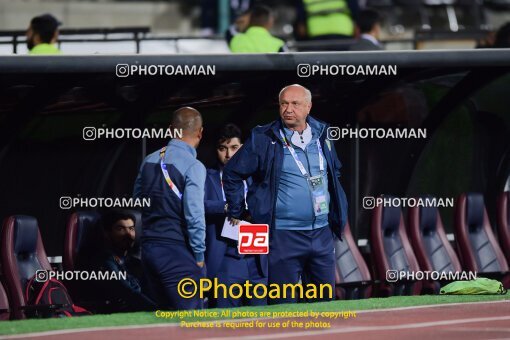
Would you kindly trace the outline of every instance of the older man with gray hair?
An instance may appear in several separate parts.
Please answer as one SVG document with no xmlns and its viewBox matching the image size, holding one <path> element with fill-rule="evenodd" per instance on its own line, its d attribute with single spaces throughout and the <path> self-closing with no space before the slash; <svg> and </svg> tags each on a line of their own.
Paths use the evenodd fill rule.
<svg viewBox="0 0 510 340">
<path fill-rule="evenodd" d="M 327 138 L 327 124 L 310 116 L 312 105 L 312 96 L 308 89 L 298 84 L 283 87 L 279 95 L 279 107 L 280 118 L 267 125 L 255 127 L 252 131 L 251 137 L 227 164 L 224 170 L 223 183 L 228 206 L 228 215 L 233 223 L 237 223 L 248 212 L 253 223 L 266 224 L 270 225 L 269 258 L 269 284 L 297 284 L 301 278 L 307 283 L 331 285 L 331 294 L 321 300 L 330 300 L 333 296 L 335 277 L 334 233 L 340 238 L 347 218 L 347 203 L 345 193 L 339 181 L 341 165 L 333 145 Z M 249 177 L 254 179 L 247 196 L 249 211 L 244 213 L 244 191 L 243 180 Z M 295 302 L 297 297 L 287 290 L 286 298 L 271 299 L 269 303 L 282 303 Z"/>
</svg>

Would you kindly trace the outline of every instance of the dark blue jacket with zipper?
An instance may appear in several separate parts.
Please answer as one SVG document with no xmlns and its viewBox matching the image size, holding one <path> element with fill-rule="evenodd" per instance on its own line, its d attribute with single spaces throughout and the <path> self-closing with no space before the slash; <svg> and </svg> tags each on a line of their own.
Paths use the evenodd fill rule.
<svg viewBox="0 0 510 340">
<path fill-rule="evenodd" d="M 253 223 L 268 224 L 274 229 L 275 210 L 279 183 L 284 156 L 283 145 L 279 132 L 283 127 L 281 120 L 277 120 L 272 123 L 254 128 L 249 139 L 225 166 L 223 176 L 223 184 L 228 206 L 228 216 L 238 218 L 242 215 L 244 207 L 244 186 L 242 180 L 252 176 L 253 182 L 248 191 L 247 202 Z M 328 125 L 325 123 L 308 115 L 307 123 L 321 126 L 320 140 L 328 169 L 328 189 L 330 196 L 330 203 L 328 219 L 333 232 L 340 238 L 347 220 L 347 199 L 339 180 L 341 164 L 333 144 L 326 138 Z M 300 202 L 296 202 L 296 209 L 300 209 Z"/>
</svg>

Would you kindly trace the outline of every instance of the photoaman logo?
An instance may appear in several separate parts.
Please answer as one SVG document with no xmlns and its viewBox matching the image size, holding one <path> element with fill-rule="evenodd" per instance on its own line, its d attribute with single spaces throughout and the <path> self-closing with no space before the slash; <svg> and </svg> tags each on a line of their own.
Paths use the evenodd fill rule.
<svg viewBox="0 0 510 340">
<path fill-rule="evenodd" d="M 238 249 L 239 254 L 269 254 L 269 225 L 265 224 L 246 224 L 239 226 Z"/>
</svg>

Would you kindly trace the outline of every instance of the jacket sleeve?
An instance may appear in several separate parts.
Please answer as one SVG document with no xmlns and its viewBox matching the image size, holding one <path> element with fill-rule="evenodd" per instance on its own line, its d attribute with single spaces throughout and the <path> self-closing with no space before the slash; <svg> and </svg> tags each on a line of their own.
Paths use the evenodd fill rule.
<svg viewBox="0 0 510 340">
<path fill-rule="evenodd" d="M 342 165 L 337 154 L 335 146 L 329 141 L 327 141 L 327 146 L 331 151 L 334 164 L 333 168 L 334 170 L 334 176 L 338 182 L 337 191 L 338 191 L 337 195 L 339 199 L 340 210 L 339 214 L 340 220 L 340 229 L 342 232 L 347 221 L 347 217 L 348 205 L 346 195 L 344 190 L 340 182 L 341 173 L 340 170 Z"/>
<path fill-rule="evenodd" d="M 213 199 L 209 199 L 209 193 L 213 190 L 212 186 L 213 186 L 211 177 L 207 175 L 205 183 L 205 197 L 204 201 L 206 217 L 213 216 L 224 215 L 224 211 L 225 203 L 223 200 Z"/>
<path fill-rule="evenodd" d="M 143 160 L 138 173 L 137 177 L 135 181 L 133 193 L 133 197 L 136 198 L 140 198 L 141 194 L 142 186 L 142 171 L 144 167 L 145 163 L 145 160 Z"/>
<path fill-rule="evenodd" d="M 254 174 L 258 168 L 259 160 L 258 155 L 255 150 L 255 134 L 252 133 L 251 137 L 229 161 L 224 169 L 223 176 L 223 186 L 228 206 L 228 217 L 240 218 L 244 208 L 245 208 L 244 185 L 243 181 Z"/>
<path fill-rule="evenodd" d="M 182 199 L 190 245 L 195 257 L 196 261 L 200 262 L 204 261 L 205 245 L 205 233 L 206 227 L 205 222 L 204 199 L 204 188 L 206 176 L 206 170 L 202 163 L 197 162 L 186 171 L 185 178 L 186 183 L 185 186 Z"/>
</svg>

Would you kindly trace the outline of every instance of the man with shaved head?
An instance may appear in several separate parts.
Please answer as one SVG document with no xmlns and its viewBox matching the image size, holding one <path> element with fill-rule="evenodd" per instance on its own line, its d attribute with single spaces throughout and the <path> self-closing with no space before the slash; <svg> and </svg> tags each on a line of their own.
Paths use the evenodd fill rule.
<svg viewBox="0 0 510 340">
<path fill-rule="evenodd" d="M 332 143 L 327 139 L 327 124 L 310 116 L 312 105 L 312 95 L 308 89 L 298 84 L 285 86 L 279 93 L 279 118 L 272 123 L 254 128 L 251 137 L 224 167 L 223 182 L 227 203 L 227 214 L 233 223 L 237 223 L 246 214 L 251 215 L 253 223 L 270 225 L 268 264 L 269 284 L 279 284 L 282 290 L 284 284 L 297 284 L 301 278 L 304 283 L 314 283 L 319 291 L 319 284 L 331 285 L 331 296 L 325 296 L 323 300 L 330 300 L 333 296 L 335 276 L 334 233 L 339 239 L 347 219 L 347 203 L 345 193 L 339 181 L 341 164 Z M 270 299 L 269 303 L 287 303 L 296 301 L 296 295 L 292 295 L 292 289 L 287 285 L 286 298 Z M 248 212 L 244 212 L 244 203 L 243 180 L 249 177 L 254 179 L 247 196 Z"/>
<path fill-rule="evenodd" d="M 201 114 L 195 109 L 190 107 L 184 107 L 177 110 L 172 114 L 170 127 L 173 131 L 180 130 L 183 137 L 170 140 L 167 146 L 148 155 L 142 163 L 134 188 L 134 196 L 140 198 L 150 198 L 150 207 L 142 210 L 143 227 L 141 240 L 142 246 L 142 259 L 146 275 L 146 293 L 163 308 L 182 309 L 198 309 L 203 307 L 202 301 L 198 296 L 186 299 L 179 294 L 177 287 L 181 279 L 190 278 L 197 282 L 205 276 L 204 260 L 205 244 L 204 190 L 206 170 L 203 164 L 196 159 L 196 150 L 201 140 L 203 131 Z"/>
</svg>

